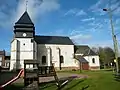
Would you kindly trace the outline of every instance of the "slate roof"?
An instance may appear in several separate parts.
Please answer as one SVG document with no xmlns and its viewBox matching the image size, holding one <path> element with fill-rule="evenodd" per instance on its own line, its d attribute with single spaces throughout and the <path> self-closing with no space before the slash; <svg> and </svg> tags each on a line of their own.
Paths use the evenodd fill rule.
<svg viewBox="0 0 120 90">
<path fill-rule="evenodd" d="M 74 47 L 76 47 L 75 54 L 83 54 L 85 56 L 92 55 L 90 56 L 94 55 L 98 55 L 93 51 L 91 50 L 89 46 L 85 45 L 81 45 L 77 46 Z"/>
<path fill-rule="evenodd" d="M 29 15 L 28 14 L 26 10 L 24 13 L 20 18 L 15 24 L 33 24 L 32 20 L 31 20 Z"/>
<path fill-rule="evenodd" d="M 69 37 L 57 36 L 35 36 L 35 41 L 39 44 L 56 44 L 69 45 L 74 45 L 70 38 Z"/>
<path fill-rule="evenodd" d="M 75 58 L 80 62 L 84 63 L 88 63 L 88 61 L 83 57 L 79 55 L 75 56 Z"/>
</svg>

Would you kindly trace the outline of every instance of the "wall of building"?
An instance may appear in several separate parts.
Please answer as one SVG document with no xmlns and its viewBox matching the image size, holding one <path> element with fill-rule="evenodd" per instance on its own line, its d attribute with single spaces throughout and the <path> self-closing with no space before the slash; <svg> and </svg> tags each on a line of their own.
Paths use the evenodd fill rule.
<svg viewBox="0 0 120 90">
<path fill-rule="evenodd" d="M 11 71 L 14 67 L 15 69 L 15 65 L 17 68 L 23 68 L 24 66 L 24 60 L 27 59 L 34 59 L 35 55 L 34 57 L 35 54 L 33 54 L 37 51 L 34 50 L 35 46 L 34 47 L 34 42 L 31 42 L 31 39 L 33 38 L 16 38 L 16 40 L 15 38 L 11 44 L 11 58 L 10 69 Z"/>
<path fill-rule="evenodd" d="M 14 69 L 15 67 L 16 69 L 16 60 L 17 48 L 17 40 L 15 38 L 11 43 L 11 55 L 10 66 L 10 70 Z"/>
<path fill-rule="evenodd" d="M 86 56 L 84 57 L 89 63 L 89 68 L 92 69 L 100 69 L 100 67 L 99 56 Z M 95 62 L 94 64 L 92 60 L 93 60 L 94 57 Z"/>
<path fill-rule="evenodd" d="M 49 66 L 52 64 L 50 63 L 54 63 L 54 65 L 57 69 L 58 68 L 60 67 L 60 56 L 63 56 L 64 59 L 62 60 L 65 62 L 61 63 L 61 67 L 63 68 L 79 68 L 79 64 L 78 63 L 74 58 L 74 45 L 63 45 L 47 44 L 38 44 L 38 46 L 35 42 L 31 42 L 31 40 L 32 38 L 18 38 L 14 39 L 11 43 L 11 55 L 10 66 L 10 70 L 12 70 L 12 69 L 17 67 L 18 68 L 23 68 L 24 66 L 24 60 L 27 59 L 35 59 L 40 61 L 41 66 L 43 65 L 44 67 L 44 65 Z M 87 56 L 83 57 L 89 62 L 89 65 L 90 69 L 99 69 L 100 66 L 99 61 L 99 56 Z M 42 56 L 46 56 L 46 64 L 42 65 Z M 93 57 L 95 59 L 95 63 L 92 62 Z M 31 68 L 34 66 L 30 66 Z"/>
<path fill-rule="evenodd" d="M 48 65 L 48 62 L 52 61 L 53 64 L 54 62 L 54 66 L 59 68 L 60 58 L 59 58 L 61 54 L 64 58 L 64 63 L 61 64 L 61 67 L 76 67 L 76 65 L 73 59 L 74 55 L 74 46 L 72 45 L 59 45 L 45 44 L 46 45 L 42 44 L 38 44 L 40 45 L 37 45 L 37 50 L 38 50 L 37 54 L 38 58 L 36 59 L 40 60 L 41 66 L 42 64 L 41 59 L 42 61 L 42 56 L 46 56 L 47 58 L 47 64 L 45 65 Z M 50 56 L 51 55 L 49 60 L 51 61 L 48 61 L 48 51 L 49 47 L 51 49 L 50 53 L 51 52 Z"/>
</svg>

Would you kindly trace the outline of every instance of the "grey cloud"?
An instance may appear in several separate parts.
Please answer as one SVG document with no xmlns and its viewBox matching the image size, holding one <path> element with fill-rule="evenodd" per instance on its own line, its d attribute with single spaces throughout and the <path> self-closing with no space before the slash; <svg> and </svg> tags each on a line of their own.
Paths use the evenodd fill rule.
<svg viewBox="0 0 120 90">
<path fill-rule="evenodd" d="M 0 1 L 0 20 L 1 20 L 0 22 L 0 26 L 7 27 L 12 24 L 17 20 L 18 20 L 23 13 L 26 9 L 26 1 L 24 0 L 4 0 Z M 43 14 L 53 11 L 58 10 L 60 7 L 60 3 L 59 5 L 58 0 L 43 0 L 42 4 L 41 5 L 41 0 L 27 0 L 29 1 L 28 4 L 28 12 L 30 15 L 32 19 L 36 19 L 36 18 L 40 17 L 41 14 Z M 1 22 L 3 22 L 3 20 L 6 24 L 7 22 L 7 25 L 3 25 Z"/>
</svg>

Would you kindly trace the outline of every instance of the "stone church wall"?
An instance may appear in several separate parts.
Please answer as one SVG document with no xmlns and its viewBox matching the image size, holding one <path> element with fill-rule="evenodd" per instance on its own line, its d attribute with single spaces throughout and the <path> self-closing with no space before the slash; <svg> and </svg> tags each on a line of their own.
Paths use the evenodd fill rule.
<svg viewBox="0 0 120 90">
<path fill-rule="evenodd" d="M 74 58 L 73 60 L 74 56 L 74 46 L 72 45 L 59 45 L 45 44 L 46 45 L 42 44 L 38 44 L 40 45 L 37 45 L 37 51 L 38 49 L 37 54 L 37 59 L 40 60 L 41 66 L 42 64 L 41 59 L 42 61 L 42 56 L 46 56 L 47 58 L 47 64 L 46 64 L 47 66 L 48 62 L 52 61 L 53 64 L 54 62 L 54 66 L 59 68 L 60 64 L 60 56 L 63 56 L 63 63 L 61 63 L 61 67 L 67 67 L 65 68 L 70 67 L 76 67 L 76 64 L 74 62 Z M 49 58 L 51 59 L 48 59 L 48 49 L 51 49 L 51 53 Z"/>
</svg>

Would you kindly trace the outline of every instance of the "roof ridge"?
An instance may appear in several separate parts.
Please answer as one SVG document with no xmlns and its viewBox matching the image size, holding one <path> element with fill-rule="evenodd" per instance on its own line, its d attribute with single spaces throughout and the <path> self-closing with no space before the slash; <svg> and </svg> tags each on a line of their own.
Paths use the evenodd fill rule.
<svg viewBox="0 0 120 90">
<path fill-rule="evenodd" d="M 57 36 L 45 35 L 34 35 L 37 36 L 49 37 L 67 37 L 70 38 L 67 36 Z"/>
<path fill-rule="evenodd" d="M 91 49 L 91 51 L 95 53 L 96 55 L 97 53 Z"/>
<path fill-rule="evenodd" d="M 90 47 L 87 45 L 74 45 L 77 46 L 82 46 L 80 47 L 85 46 Z"/>
</svg>

